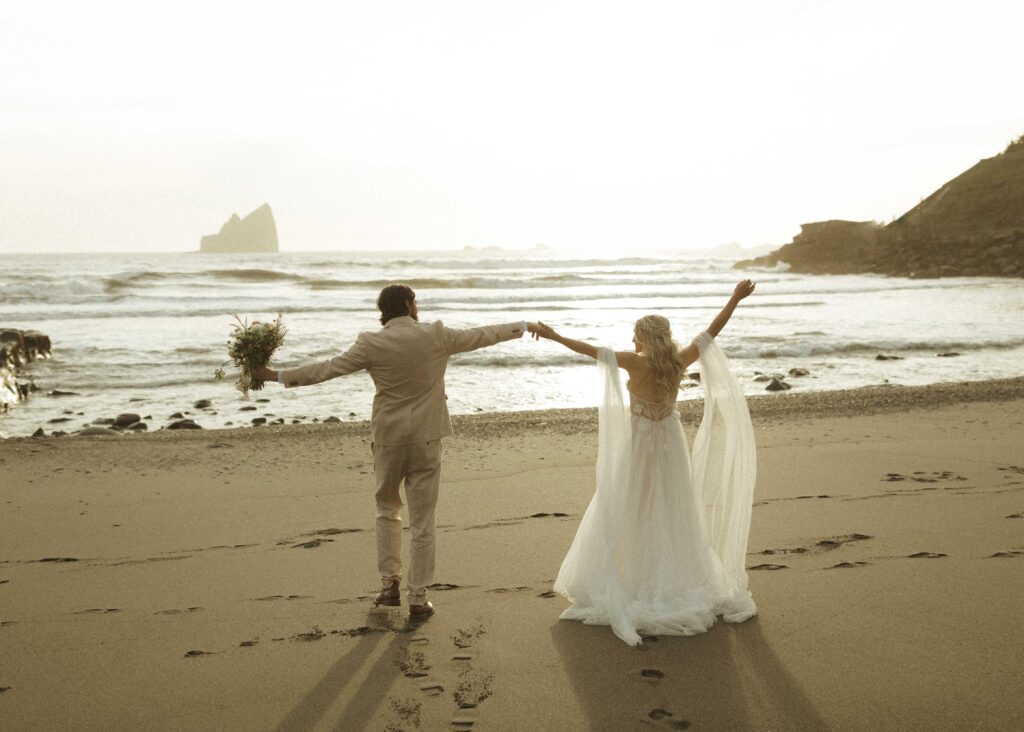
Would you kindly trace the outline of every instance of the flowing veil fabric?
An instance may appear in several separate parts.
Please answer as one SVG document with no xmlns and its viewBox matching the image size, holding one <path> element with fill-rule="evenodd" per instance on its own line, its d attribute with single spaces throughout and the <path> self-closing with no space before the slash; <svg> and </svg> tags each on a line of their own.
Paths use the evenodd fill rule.
<svg viewBox="0 0 1024 732">
<path fill-rule="evenodd" d="M 706 330 L 694 340 L 700 351 L 701 382 L 705 392 L 704 414 L 693 444 L 693 480 L 701 499 L 708 540 L 721 568 L 721 579 L 728 595 L 728 607 L 724 613 L 725 620 L 739 622 L 756 614 L 756 606 L 749 592 L 745 564 L 756 475 L 756 445 L 749 411 L 740 386 L 730 370 L 728 359 Z"/>
<path fill-rule="evenodd" d="M 616 635 L 633 646 L 641 642 L 641 633 L 690 635 L 708 630 L 718 614 L 736 623 L 757 613 L 747 587 L 744 563 L 754 479 L 754 436 L 744 398 L 723 354 L 706 333 L 695 341 L 701 351 L 702 377 L 706 392 L 705 416 L 695 443 L 693 466 L 674 404 L 669 404 L 663 419 L 651 420 L 632 414 L 625 402 L 614 351 L 601 348 L 597 355 L 604 395 L 599 408 L 598 450 L 595 491 L 560 570 L 553 588 L 573 603 L 560 617 L 611 626 Z"/>
</svg>

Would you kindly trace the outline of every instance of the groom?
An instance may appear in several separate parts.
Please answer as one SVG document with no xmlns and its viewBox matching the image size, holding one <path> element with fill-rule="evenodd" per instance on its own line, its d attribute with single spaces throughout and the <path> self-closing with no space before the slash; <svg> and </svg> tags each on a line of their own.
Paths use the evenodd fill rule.
<svg viewBox="0 0 1024 732">
<path fill-rule="evenodd" d="M 427 586 L 433 582 L 435 562 L 435 532 L 434 517 L 440 479 L 442 438 L 453 434 L 446 402 L 444 375 L 450 356 L 521 337 L 531 324 L 520 322 L 458 330 L 446 327 L 441 321 L 420 324 L 414 291 L 404 284 L 391 284 L 381 290 L 377 303 L 383 328 L 376 332 L 361 332 L 348 351 L 328 360 L 278 372 L 265 368 L 254 374 L 258 378 L 278 381 L 287 388 L 315 384 L 364 369 L 368 371 L 376 386 L 371 419 L 377 514 L 376 526 L 378 565 L 383 587 L 375 599 L 374 605 L 400 606 L 402 525 L 399 513 L 402 503 L 399 488 L 404 480 L 411 535 L 411 558 L 406 584 L 410 616 L 430 616 L 434 607 L 427 597 Z"/>
</svg>

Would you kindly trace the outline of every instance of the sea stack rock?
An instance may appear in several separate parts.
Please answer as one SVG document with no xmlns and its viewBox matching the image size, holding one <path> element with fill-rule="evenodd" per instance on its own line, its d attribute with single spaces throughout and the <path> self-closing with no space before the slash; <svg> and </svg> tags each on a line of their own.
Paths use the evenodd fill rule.
<svg viewBox="0 0 1024 732">
<path fill-rule="evenodd" d="M 218 234 L 202 236 L 200 252 L 241 253 L 275 253 L 279 251 L 276 225 L 269 204 L 263 204 L 244 218 L 240 218 L 235 214 L 224 224 Z"/>
</svg>

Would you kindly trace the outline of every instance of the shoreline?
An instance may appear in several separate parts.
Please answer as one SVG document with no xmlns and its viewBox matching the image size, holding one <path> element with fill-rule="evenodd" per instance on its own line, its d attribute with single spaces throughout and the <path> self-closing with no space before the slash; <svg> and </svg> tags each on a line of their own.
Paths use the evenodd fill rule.
<svg viewBox="0 0 1024 732">
<path fill-rule="evenodd" d="M 879 385 L 840 390 L 778 393 L 746 397 L 753 422 L 771 423 L 819 417 L 848 417 L 916 410 L 931 410 L 957 404 L 1010 401 L 1024 398 L 1024 376 L 1014 378 L 929 384 L 922 386 Z M 451 418 L 456 438 L 481 438 L 499 435 L 505 430 L 560 432 L 574 433 L 583 430 L 597 430 L 597 407 L 454 414 Z M 107 440 L 120 437 L 134 440 L 159 439 L 199 439 L 218 434 L 253 434 L 263 432 L 278 435 L 295 435 L 325 432 L 348 436 L 365 436 L 369 434 L 369 420 L 351 421 L 342 420 L 337 422 L 305 422 L 294 424 L 268 424 L 173 430 L 165 428 L 139 432 L 116 432 L 109 435 L 89 436 Z M 704 401 L 702 397 L 676 402 L 682 420 L 686 425 L 698 424 L 703 413 Z M 63 435 L 9 436 L 2 441 L 10 442 L 77 437 L 76 432 Z"/>
</svg>

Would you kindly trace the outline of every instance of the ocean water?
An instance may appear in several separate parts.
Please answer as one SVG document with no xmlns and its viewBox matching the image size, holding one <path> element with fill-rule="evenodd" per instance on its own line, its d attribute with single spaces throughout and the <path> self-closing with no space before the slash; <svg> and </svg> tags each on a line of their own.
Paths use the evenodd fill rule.
<svg viewBox="0 0 1024 732">
<path fill-rule="evenodd" d="M 150 430 L 168 424 L 171 413 L 188 410 L 203 427 L 244 426 L 257 416 L 307 421 L 334 415 L 346 420 L 368 420 L 374 385 L 365 373 L 287 392 L 273 383 L 253 396 L 270 402 L 242 401 L 229 379 L 215 382 L 212 372 L 225 360 L 232 313 L 260 320 L 282 313 L 290 334 L 275 361 L 284 368 L 344 352 L 360 331 L 379 328 L 374 303 L 381 286 L 399 280 L 416 289 L 421 320 L 441 319 L 453 328 L 540 318 L 570 336 L 619 349 L 631 349 L 632 322 L 646 313 L 660 313 L 671 319 L 677 340 L 685 343 L 707 326 L 741 278 L 751 276 L 759 282 L 755 294 L 744 301 L 719 339 L 748 395 L 766 393 L 754 373 L 808 368 L 810 376 L 788 379 L 796 391 L 828 390 L 886 383 L 909 385 L 1024 375 L 1024 282 L 978 278 L 915 280 L 877 276 L 808 276 L 779 271 L 737 272 L 729 260 L 684 253 L 665 253 L 619 258 L 551 252 L 447 251 L 443 252 L 284 253 L 272 255 L 184 254 L 114 255 L 5 255 L 0 273 L 0 326 L 40 330 L 53 338 L 53 359 L 32 364 L 27 371 L 41 390 L 0 419 L 0 431 L 10 437 L 31 434 L 36 428 L 73 430 L 94 419 L 129 411 L 151 416 Z M 453 357 L 447 377 L 450 410 L 455 413 L 594 406 L 599 398 L 592 362 L 550 342 L 523 340 Z M 211 410 L 192 409 L 197 399 L 213 400 Z M 680 398 L 699 398 L 700 387 L 689 387 Z M 76 392 L 76 396 L 46 396 L 53 389 Z M 881 353 L 900 356 L 901 360 L 876 361 Z"/>
</svg>

